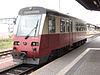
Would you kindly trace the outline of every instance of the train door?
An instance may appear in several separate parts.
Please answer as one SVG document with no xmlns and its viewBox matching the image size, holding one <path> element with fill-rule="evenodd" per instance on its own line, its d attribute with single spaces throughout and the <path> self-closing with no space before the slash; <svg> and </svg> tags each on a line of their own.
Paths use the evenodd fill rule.
<svg viewBox="0 0 100 75">
<path fill-rule="evenodd" d="M 73 27 L 72 20 L 68 20 L 67 23 L 68 23 L 67 27 L 68 27 L 69 39 L 69 45 L 72 45 L 73 43 Z"/>
<path fill-rule="evenodd" d="M 49 15 L 48 18 L 48 28 L 49 40 L 49 48 L 50 48 L 54 49 L 52 48 L 56 47 L 57 43 L 57 37 L 55 36 L 56 28 L 56 21 L 54 20 L 56 20 L 55 16 L 53 16 Z"/>
</svg>

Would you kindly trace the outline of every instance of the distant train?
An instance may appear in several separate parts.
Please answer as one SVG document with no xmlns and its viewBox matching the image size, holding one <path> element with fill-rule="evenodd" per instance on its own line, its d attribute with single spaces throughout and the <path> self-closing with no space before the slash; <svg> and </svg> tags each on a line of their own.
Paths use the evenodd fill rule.
<svg viewBox="0 0 100 75">
<path fill-rule="evenodd" d="M 86 24 L 87 28 L 87 35 L 92 35 L 100 33 L 100 26 L 97 26 L 93 24 L 88 23 Z"/>
<path fill-rule="evenodd" d="M 16 23 L 17 28 L 16 29 L 16 33 L 14 35 L 13 52 L 12 51 L 13 61 L 18 62 L 20 62 L 30 64 L 42 64 L 56 57 L 58 57 L 68 52 L 71 48 L 75 48 L 85 43 L 87 39 L 86 35 L 86 22 L 77 18 L 67 15 L 61 13 L 53 10 L 48 9 L 41 7 L 28 7 L 20 10 L 19 13 Z"/>
</svg>

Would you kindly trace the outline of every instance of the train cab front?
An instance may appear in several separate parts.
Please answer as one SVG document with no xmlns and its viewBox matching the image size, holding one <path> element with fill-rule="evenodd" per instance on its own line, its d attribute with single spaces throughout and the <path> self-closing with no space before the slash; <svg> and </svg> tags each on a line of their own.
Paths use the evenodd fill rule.
<svg viewBox="0 0 100 75">
<path fill-rule="evenodd" d="M 17 28 L 16 29 L 16 33 L 14 37 L 13 50 L 12 54 L 13 58 L 13 61 L 18 62 L 26 63 L 31 64 L 40 64 L 40 61 L 39 56 L 40 58 L 39 50 L 40 44 L 41 34 L 43 26 L 43 22 L 45 18 L 45 12 L 44 15 L 40 8 L 25 8 L 21 10 L 20 9 L 19 15 L 17 19 L 16 24 Z"/>
<path fill-rule="evenodd" d="M 15 36 L 14 38 L 13 49 L 12 55 L 13 57 L 13 61 L 18 62 L 32 64 L 39 64 L 39 44 L 40 42 L 39 41 L 40 37 L 39 36 L 37 37 L 29 37 L 26 41 L 25 37 L 19 37 Z"/>
</svg>

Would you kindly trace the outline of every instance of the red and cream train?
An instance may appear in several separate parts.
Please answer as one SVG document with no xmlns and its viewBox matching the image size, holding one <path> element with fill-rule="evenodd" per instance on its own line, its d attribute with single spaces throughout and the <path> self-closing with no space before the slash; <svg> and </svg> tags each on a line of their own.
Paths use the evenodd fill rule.
<svg viewBox="0 0 100 75">
<path fill-rule="evenodd" d="M 56 57 L 60 56 L 64 54 L 70 50 L 70 48 L 74 48 L 79 46 L 85 43 L 87 39 L 86 36 L 86 25 L 85 21 L 83 21 L 74 17 L 60 13 L 56 11 L 55 11 L 40 7 L 28 7 L 20 10 L 18 16 L 16 23 L 16 32 L 14 36 L 14 40 L 12 56 L 13 56 L 13 61 L 18 62 L 26 63 L 31 64 L 40 64 L 44 63 L 53 58 Z"/>
</svg>

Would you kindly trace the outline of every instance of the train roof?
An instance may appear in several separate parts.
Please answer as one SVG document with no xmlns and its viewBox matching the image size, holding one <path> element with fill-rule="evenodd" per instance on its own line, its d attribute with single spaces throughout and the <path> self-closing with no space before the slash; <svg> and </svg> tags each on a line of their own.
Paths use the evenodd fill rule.
<svg viewBox="0 0 100 75">
<path fill-rule="evenodd" d="M 42 7 L 25 7 L 27 8 L 22 8 L 19 12 L 19 14 L 28 14 L 39 13 L 44 14 L 44 13 L 48 14 L 51 13 L 49 14 L 60 16 L 67 17 L 80 20 L 82 19 L 79 19 L 75 17 L 67 15 L 57 11 L 50 9 Z M 82 21 L 83 21 L 84 20 L 82 20 Z"/>
</svg>

